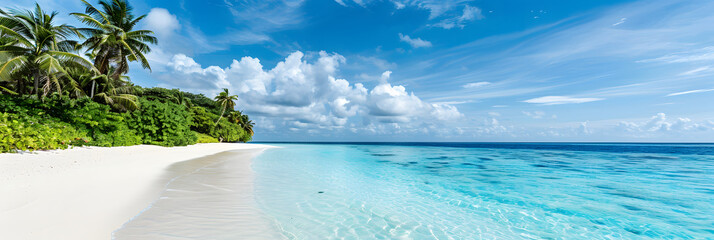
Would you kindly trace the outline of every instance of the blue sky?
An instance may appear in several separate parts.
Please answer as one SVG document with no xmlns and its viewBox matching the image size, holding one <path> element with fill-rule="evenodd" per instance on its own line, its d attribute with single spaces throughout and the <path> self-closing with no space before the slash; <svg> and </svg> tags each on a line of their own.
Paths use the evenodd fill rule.
<svg viewBox="0 0 714 240">
<path fill-rule="evenodd" d="M 130 76 L 138 85 L 177 88 L 211 96 L 224 87 L 239 95 L 238 109 L 249 113 L 256 123 L 256 140 L 309 141 L 581 141 L 714 142 L 714 14 L 714 1 L 583 1 L 349 0 L 298 0 L 264 1 L 253 0 L 155 1 L 133 0 L 137 14 L 149 14 L 142 27 L 155 31 L 161 41 L 150 55 L 153 71 L 142 70 L 137 64 L 132 65 Z M 77 0 L 53 1 L 39 1 L 45 8 L 59 10 L 67 22 L 80 25 L 65 14 L 83 9 Z M 32 2 L 21 0 L 13 7 L 22 8 L 31 6 Z"/>
</svg>

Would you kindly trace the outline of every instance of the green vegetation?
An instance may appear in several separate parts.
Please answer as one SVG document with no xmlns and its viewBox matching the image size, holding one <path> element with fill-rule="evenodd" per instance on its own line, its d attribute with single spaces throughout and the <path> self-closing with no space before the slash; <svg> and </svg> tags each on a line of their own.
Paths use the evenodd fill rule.
<svg viewBox="0 0 714 240">
<path fill-rule="evenodd" d="M 157 40 L 151 31 L 133 29 L 146 15 L 135 17 L 127 0 L 100 0 L 97 8 L 84 0 L 85 12 L 71 14 L 89 27 L 79 28 L 54 22 L 58 12 L 47 13 L 38 4 L 33 11 L 5 10 L 0 9 L 0 152 L 13 152 L 20 150 L 64 149 L 70 146 L 90 145 L 95 146 L 126 146 L 140 144 L 152 144 L 164 146 L 178 146 L 199 143 L 251 141 L 254 125 L 248 116 L 234 110 L 237 95 L 230 95 L 226 88 L 214 100 L 201 94 L 193 94 L 175 89 L 153 88 L 144 88 L 134 85 L 126 75 L 129 70 L 129 62 L 138 62 L 145 69 L 151 69 L 144 55 L 150 52 L 150 44 L 156 44 Z"/>
</svg>

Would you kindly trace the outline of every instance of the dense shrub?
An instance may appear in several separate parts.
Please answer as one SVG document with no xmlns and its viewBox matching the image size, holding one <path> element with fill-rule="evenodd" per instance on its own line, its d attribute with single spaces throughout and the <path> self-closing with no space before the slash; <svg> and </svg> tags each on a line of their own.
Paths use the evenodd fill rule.
<svg viewBox="0 0 714 240">
<path fill-rule="evenodd" d="M 142 140 L 135 130 L 129 128 L 126 119 L 130 117 L 130 113 L 122 113 L 112 112 L 109 106 L 90 101 L 87 98 L 79 100 L 76 107 L 64 112 L 71 114 L 66 121 L 76 127 L 85 129 L 94 140 L 88 144 L 98 146 L 127 146 L 141 144 Z"/>
<path fill-rule="evenodd" d="M 205 108 L 201 107 L 193 107 L 190 109 L 192 116 L 192 121 L 190 125 L 191 129 L 197 132 L 212 135 L 210 134 L 214 127 L 216 121 L 219 116 L 208 112 Z"/>
<path fill-rule="evenodd" d="M 191 112 L 193 115 L 193 120 L 191 124 L 191 129 L 196 132 L 206 134 L 223 142 L 236 142 L 241 141 L 246 142 L 250 140 L 250 135 L 245 132 L 239 125 L 229 122 L 227 118 L 222 118 L 220 122 L 216 126 L 215 121 L 218 120 L 218 115 L 208 112 L 204 107 L 192 107 Z"/>
<path fill-rule="evenodd" d="M 128 125 L 140 135 L 144 143 L 166 146 L 183 146 L 196 143 L 197 137 L 195 133 L 190 130 L 191 116 L 190 112 L 183 106 L 171 103 L 164 103 L 156 101 L 146 100 L 148 99 L 140 99 L 141 109 L 131 112 L 130 117 L 127 119 Z"/>
<path fill-rule="evenodd" d="M 71 99 L 65 96 L 59 96 L 55 95 L 50 97 L 46 98 L 44 102 L 33 98 L 13 98 L 6 96 L 0 98 L 0 109 L 4 112 L 17 114 L 19 116 L 31 116 L 35 118 L 39 121 L 43 119 L 50 121 L 67 123 L 78 130 L 86 133 L 88 137 L 86 145 L 103 146 L 124 146 L 142 144 L 141 137 L 137 135 L 135 131 L 128 128 L 125 118 L 131 116 L 127 113 L 122 113 L 112 112 L 110 106 L 93 102 L 89 98 Z"/>
<path fill-rule="evenodd" d="M 205 134 L 200 133 L 196 133 L 197 137 L 198 137 L 197 142 L 198 143 L 215 143 L 219 142 L 218 139 L 215 138 Z"/>
<path fill-rule="evenodd" d="M 12 152 L 16 150 L 41 150 L 65 148 L 71 145 L 116 146 L 125 146 L 141 144 L 155 144 L 165 146 L 187 145 L 197 143 L 250 141 L 250 136 L 238 124 L 230 121 L 225 117 L 216 125 L 221 108 L 215 101 L 202 95 L 160 88 L 143 89 L 138 87 L 138 94 L 147 94 L 139 99 L 140 109 L 130 112 L 116 112 L 109 106 L 95 102 L 87 97 L 72 99 L 66 96 L 52 95 L 40 100 L 33 96 L 22 96 L 0 95 L 0 152 Z"/>
<path fill-rule="evenodd" d="M 211 136 L 216 138 L 223 142 L 235 142 L 240 141 L 243 136 L 247 134 L 239 127 L 235 124 L 231 123 L 226 119 L 222 118 L 218 124 L 211 132 Z"/>
<path fill-rule="evenodd" d="M 77 130 L 70 125 L 66 123 L 55 121 L 49 118 L 44 119 L 8 113 L 0 113 L 0 152 L 13 152 L 17 150 L 65 149 L 71 145 L 81 145 L 87 142 L 87 137 L 85 133 Z"/>
</svg>

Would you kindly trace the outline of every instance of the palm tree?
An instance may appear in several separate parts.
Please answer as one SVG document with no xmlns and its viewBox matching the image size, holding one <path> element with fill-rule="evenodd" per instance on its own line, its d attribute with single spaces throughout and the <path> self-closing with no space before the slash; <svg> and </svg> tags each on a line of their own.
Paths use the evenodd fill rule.
<svg viewBox="0 0 714 240">
<path fill-rule="evenodd" d="M 184 92 L 179 91 L 177 90 L 171 97 L 171 98 L 176 104 L 186 106 L 187 108 L 191 108 L 193 105 L 193 104 L 190 99 L 185 96 Z"/>
<path fill-rule="evenodd" d="M 92 99 L 98 102 L 110 105 L 114 108 L 123 111 L 139 109 L 139 98 L 135 95 L 131 94 L 134 87 L 128 76 L 122 75 L 117 78 L 111 78 L 103 74 L 94 76 L 93 83 L 95 79 L 97 83 L 97 92 Z"/>
<path fill-rule="evenodd" d="M 39 82 L 45 82 L 45 95 L 54 83 L 56 90 L 62 92 L 57 82 L 57 74 L 66 74 L 65 66 L 92 68 L 91 63 L 78 55 L 71 53 L 75 48 L 77 42 L 69 39 L 75 36 L 81 36 L 77 30 L 71 26 L 65 24 L 61 25 L 55 25 L 54 20 L 58 13 L 54 12 L 49 14 L 43 11 L 37 3 L 34 11 L 23 11 L 12 10 L 8 12 L 0 10 L 0 29 L 4 44 L 0 45 L 0 55 L 5 55 L 7 59 L 0 64 L 0 79 L 7 80 L 18 77 L 16 73 L 25 72 L 30 74 L 34 83 L 34 93 L 40 98 Z"/>
<path fill-rule="evenodd" d="M 128 63 L 134 61 L 139 61 L 143 68 L 151 70 L 149 63 L 144 54 L 149 53 L 151 50 L 148 44 L 156 44 L 157 40 L 152 31 L 146 30 L 134 30 L 134 28 L 146 15 L 135 17 L 132 13 L 133 9 L 126 0 L 102 0 L 98 2 L 101 6 L 101 10 L 95 7 L 84 0 L 82 1 L 86 7 L 85 13 L 71 13 L 84 23 L 90 26 L 90 28 L 81 28 L 78 30 L 90 36 L 80 45 L 89 50 L 91 55 L 94 56 L 94 64 L 100 73 L 116 79 L 129 71 Z"/>
<path fill-rule="evenodd" d="M 245 132 L 249 133 L 251 137 L 254 135 L 253 126 L 254 128 L 254 123 L 248 117 L 248 115 L 241 115 L 241 126 Z"/>
<path fill-rule="evenodd" d="M 229 90 L 225 88 L 224 87 L 223 92 L 219 93 L 220 94 L 215 97 L 216 102 L 222 105 L 222 111 L 220 115 L 218 120 L 216 121 L 215 125 L 218 125 L 219 122 L 222 118 L 225 113 L 226 108 L 230 108 L 232 110 L 235 106 L 235 102 L 238 98 L 238 96 L 236 95 L 230 95 Z"/>
<path fill-rule="evenodd" d="M 242 112 L 240 111 L 232 111 L 234 112 L 229 112 L 227 117 L 229 121 L 230 122 L 241 125 L 241 120 Z"/>
<path fill-rule="evenodd" d="M 254 124 L 249 118 L 248 115 L 243 115 L 241 111 L 239 111 L 229 112 L 228 117 L 229 121 L 235 123 L 240 126 L 243 130 L 253 136 L 254 134 L 253 130 Z"/>
</svg>

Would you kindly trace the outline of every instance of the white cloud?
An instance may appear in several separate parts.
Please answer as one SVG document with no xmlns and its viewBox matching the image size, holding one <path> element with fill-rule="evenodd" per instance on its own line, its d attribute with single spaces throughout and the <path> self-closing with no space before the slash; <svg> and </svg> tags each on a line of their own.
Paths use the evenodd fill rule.
<svg viewBox="0 0 714 240">
<path fill-rule="evenodd" d="M 484 18 L 481 8 L 470 6 L 469 4 L 470 0 L 391 0 L 395 9 L 400 10 L 409 7 L 425 10 L 429 12 L 428 20 L 436 23 L 430 25 L 449 29 L 456 27 L 463 28 L 467 22 Z M 353 2 L 362 7 L 367 7 L 367 4 L 376 0 L 335 0 L 335 2 L 345 7 L 349 7 L 350 6 L 349 2 Z"/>
<path fill-rule="evenodd" d="M 416 38 L 414 39 L 407 35 L 403 35 L 402 33 L 399 33 L 400 40 L 409 44 L 410 45 L 414 48 L 426 47 L 430 47 L 432 46 L 431 42 L 424 40 L 423 40 L 420 38 Z"/>
<path fill-rule="evenodd" d="M 346 3 L 343 2 L 343 0 L 335 0 L 335 2 L 341 5 L 346 7 L 347 6 Z"/>
<path fill-rule="evenodd" d="M 406 7 L 406 5 L 402 3 L 395 1 L 396 2 L 392 2 L 395 4 L 395 8 L 398 9 L 402 9 Z"/>
<path fill-rule="evenodd" d="M 425 102 L 412 93 L 407 92 L 406 87 L 399 85 L 393 86 L 388 82 L 391 72 L 386 70 L 382 75 L 380 83 L 369 91 L 361 83 L 352 84 L 344 79 L 337 78 L 340 65 L 346 61 L 342 55 L 319 52 L 313 61 L 308 61 L 302 52 L 297 51 L 289 55 L 272 69 L 265 71 L 258 58 L 244 57 L 225 68 L 215 66 L 203 67 L 186 55 L 175 55 L 167 65 L 169 70 L 161 74 L 162 86 L 177 87 L 211 96 L 224 87 L 239 96 L 238 108 L 258 117 L 270 120 L 272 130 L 278 131 L 282 128 L 310 131 L 344 129 L 349 125 L 351 129 L 357 129 L 361 123 L 365 129 L 371 126 L 385 131 L 389 130 L 410 131 L 440 122 L 457 120 L 464 117 L 454 105 Z M 388 128 L 382 124 L 391 124 Z"/>
<path fill-rule="evenodd" d="M 456 107 L 443 103 L 434 103 L 432 104 L 424 102 L 412 93 L 407 93 L 405 86 L 393 86 L 387 81 L 392 72 L 383 72 L 382 83 L 374 87 L 369 93 L 367 103 L 368 113 L 373 116 L 384 122 L 405 122 L 420 119 L 434 119 L 442 121 L 447 121 L 459 119 L 463 116 Z"/>
<path fill-rule="evenodd" d="M 546 113 L 542 111 L 532 111 L 534 112 L 523 111 L 523 114 L 534 119 L 541 119 L 545 117 L 546 115 Z"/>
<path fill-rule="evenodd" d="M 459 18 L 460 21 L 465 21 L 477 19 L 483 19 L 484 17 L 482 14 L 482 10 L 479 8 L 466 5 L 463 10 L 463 13 Z"/>
<path fill-rule="evenodd" d="M 178 20 L 176 16 L 170 13 L 167 9 L 161 8 L 152 8 L 145 19 L 146 23 L 150 30 L 154 31 L 159 37 L 168 37 L 181 28 Z"/>
<path fill-rule="evenodd" d="M 465 23 L 470 21 L 483 19 L 484 17 L 480 8 L 474 7 L 465 4 L 462 14 L 459 16 L 448 18 L 442 20 L 438 23 L 433 25 L 439 27 L 446 29 L 451 29 L 455 27 L 463 28 L 465 27 Z"/>
<path fill-rule="evenodd" d="M 578 98 L 563 96 L 544 96 L 523 101 L 523 102 L 536 104 L 553 105 L 564 104 L 583 103 L 603 100 L 605 99 L 600 98 Z"/>
<path fill-rule="evenodd" d="M 380 78 L 380 82 L 385 83 L 386 83 L 391 76 L 392 72 L 390 71 L 386 71 L 382 73 Z"/>
<path fill-rule="evenodd" d="M 579 131 L 583 134 L 589 134 L 593 133 L 588 127 L 588 122 L 583 122 L 580 124 Z"/>
<path fill-rule="evenodd" d="M 684 95 L 688 94 L 697 93 L 707 92 L 714 91 L 714 89 L 698 89 L 696 90 L 687 91 L 681 92 L 671 93 L 666 95 L 667 97 L 674 96 Z"/>
<path fill-rule="evenodd" d="M 492 83 L 489 82 L 475 82 L 473 83 L 469 83 L 462 86 L 464 88 L 475 88 L 488 85 Z"/>
<path fill-rule="evenodd" d="M 641 133 L 639 136 L 645 137 L 651 134 L 662 133 L 678 133 L 696 131 L 709 131 L 714 130 L 714 124 L 710 121 L 697 123 L 688 118 L 677 118 L 673 120 L 668 119 L 666 113 L 658 113 L 647 120 L 643 122 L 637 122 L 623 121 L 618 124 L 619 129 L 632 133 Z"/>
<path fill-rule="evenodd" d="M 353 0 L 351 1 L 358 5 L 362 7 L 366 7 L 366 2 L 363 0 Z M 344 0 L 336 0 L 334 1 L 341 5 L 345 7 L 349 6 L 348 5 Z"/>
<path fill-rule="evenodd" d="M 251 32 L 262 33 L 292 28 L 298 26 L 303 23 L 304 15 L 301 8 L 305 0 L 270 0 L 254 1 L 232 0 L 223 0 L 237 23 L 242 24 L 249 27 Z"/>
<path fill-rule="evenodd" d="M 168 73 L 159 75 L 159 79 L 163 80 L 163 86 L 179 86 L 183 89 L 190 92 L 199 92 L 211 94 L 216 92 L 223 88 L 229 87 L 230 84 L 227 81 L 225 71 L 219 67 L 213 66 L 203 68 L 191 58 L 182 54 L 176 54 L 167 65 Z"/>
<path fill-rule="evenodd" d="M 621 18 L 619 21 L 611 25 L 613 26 L 617 26 L 626 22 L 627 20 L 627 18 Z"/>
<path fill-rule="evenodd" d="M 701 67 L 691 70 L 684 72 L 678 75 L 684 76 L 691 75 L 693 75 L 698 74 L 704 72 L 711 72 L 709 71 L 713 69 L 709 66 L 704 66 L 706 67 Z"/>
<path fill-rule="evenodd" d="M 370 65 L 372 65 L 383 71 L 388 69 L 392 69 L 396 68 L 397 64 L 377 57 L 372 56 L 368 57 L 362 56 L 357 56 L 357 59 L 366 63 Z"/>
<path fill-rule="evenodd" d="M 670 54 L 656 58 L 637 61 L 642 63 L 651 62 L 677 63 L 684 63 L 705 61 L 709 61 L 714 60 L 714 46 L 707 47 L 686 51 Z"/>
</svg>

